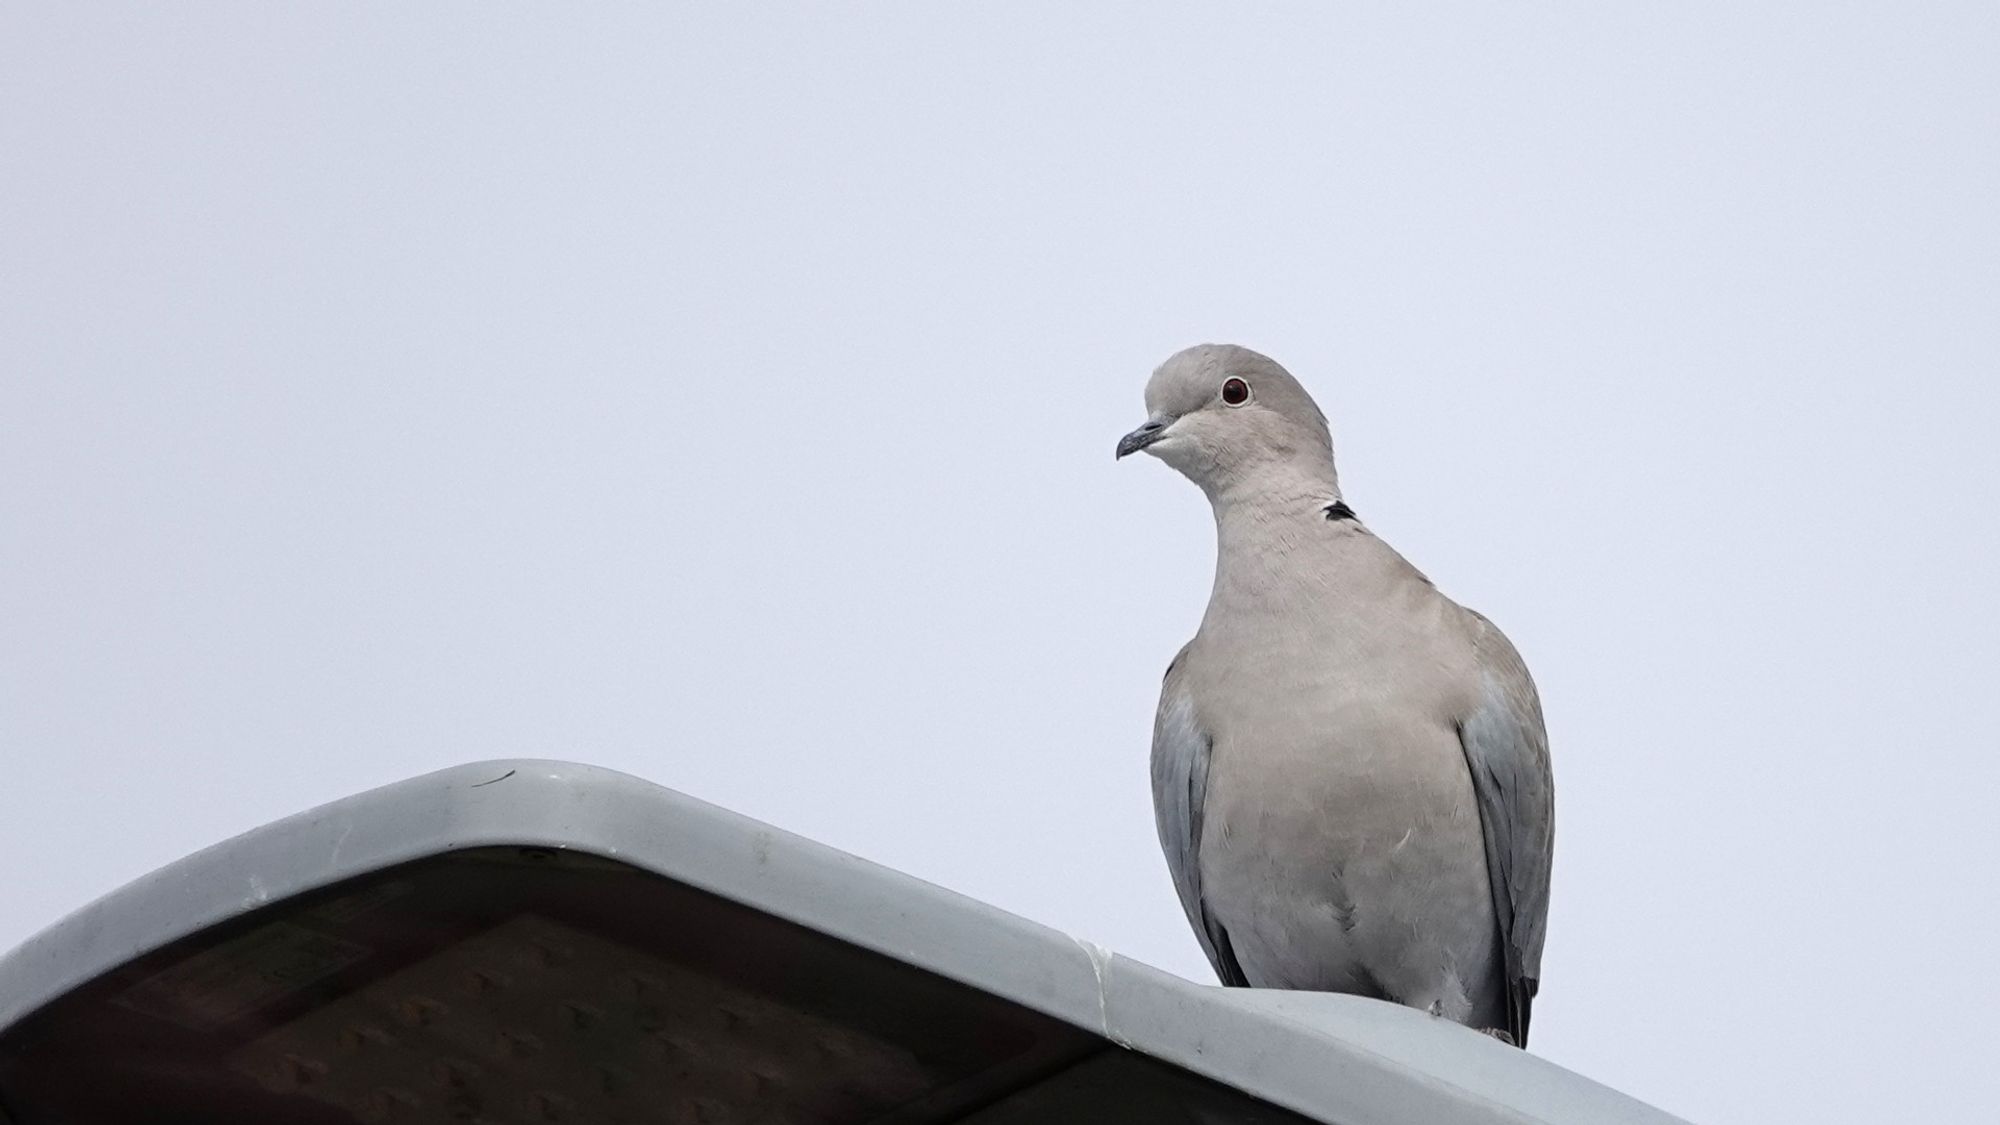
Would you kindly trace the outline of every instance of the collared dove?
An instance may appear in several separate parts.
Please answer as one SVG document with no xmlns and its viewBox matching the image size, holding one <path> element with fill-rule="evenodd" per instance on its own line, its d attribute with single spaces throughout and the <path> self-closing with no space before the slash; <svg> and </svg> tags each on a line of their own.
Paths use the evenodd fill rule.
<svg viewBox="0 0 2000 1125">
<path fill-rule="evenodd" d="M 1117 443 L 1118 457 L 1144 449 L 1191 479 L 1210 499 L 1218 531 L 1218 558 L 1212 594 L 1198 632 L 1168 666 L 1155 722 L 1152 775 L 1158 831 L 1176 889 L 1199 942 L 1225 985 L 1347 992 L 1400 1002 L 1525 1045 L 1544 939 L 1552 845 L 1552 782 L 1540 700 L 1520 656 L 1494 624 L 1451 601 L 1356 517 L 1339 490 L 1327 420 L 1301 385 L 1275 361 L 1242 347 L 1205 345 L 1178 352 L 1155 372 L 1144 391 L 1149 420 Z"/>
</svg>

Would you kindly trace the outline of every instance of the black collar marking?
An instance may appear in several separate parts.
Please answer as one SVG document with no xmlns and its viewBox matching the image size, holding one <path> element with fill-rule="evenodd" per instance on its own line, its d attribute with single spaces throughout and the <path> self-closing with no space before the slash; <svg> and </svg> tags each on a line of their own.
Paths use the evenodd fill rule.
<svg viewBox="0 0 2000 1125">
<path fill-rule="evenodd" d="M 1356 520 L 1357 516 L 1353 509 L 1343 501 L 1337 501 L 1323 509 L 1329 522 L 1336 522 L 1344 520 Z"/>
</svg>

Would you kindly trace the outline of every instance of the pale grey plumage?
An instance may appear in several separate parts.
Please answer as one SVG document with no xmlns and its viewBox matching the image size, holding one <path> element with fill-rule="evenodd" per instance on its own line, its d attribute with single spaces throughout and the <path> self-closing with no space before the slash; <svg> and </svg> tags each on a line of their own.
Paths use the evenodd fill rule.
<svg viewBox="0 0 2000 1125">
<path fill-rule="evenodd" d="M 1194 480 L 1210 497 L 1219 533 L 1216 581 L 1199 631 L 1168 668 L 1155 725 L 1152 773 L 1160 839 L 1190 924 L 1224 983 L 1351 992 L 1400 1001 L 1525 1042 L 1544 936 L 1552 833 L 1552 791 L 1545 733 L 1535 688 L 1515 649 L 1488 620 L 1457 605 L 1354 518 L 1341 496 L 1325 419 L 1307 393 L 1276 363 L 1247 349 L 1206 345 L 1172 356 L 1147 385 L 1148 423 L 1119 443 L 1120 455 L 1145 448 Z"/>
</svg>

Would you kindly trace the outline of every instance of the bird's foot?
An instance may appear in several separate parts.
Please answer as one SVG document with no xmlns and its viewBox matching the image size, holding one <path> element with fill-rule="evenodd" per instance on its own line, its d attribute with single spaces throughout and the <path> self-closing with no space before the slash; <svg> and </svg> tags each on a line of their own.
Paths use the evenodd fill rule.
<svg viewBox="0 0 2000 1125">
<path fill-rule="evenodd" d="M 1480 1028 L 1475 1030 L 1494 1038 L 1511 1047 L 1518 1047 L 1518 1044 L 1510 1032 L 1501 1028 Z"/>
</svg>

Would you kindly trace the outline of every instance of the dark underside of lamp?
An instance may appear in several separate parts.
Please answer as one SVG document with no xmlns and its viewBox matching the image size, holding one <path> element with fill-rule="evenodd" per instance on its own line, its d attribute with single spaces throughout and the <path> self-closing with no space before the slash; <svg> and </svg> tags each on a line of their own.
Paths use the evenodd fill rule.
<svg viewBox="0 0 2000 1125">
<path fill-rule="evenodd" d="M 1118 1048 L 1101 1037 L 876 952 L 611 859 L 548 848 L 480 847 L 422 859 L 271 904 L 152 951 L 64 995 L 0 1035 L 0 1100 L 15 1125 L 253 1125 L 628 1123 L 981 1123 L 1165 1121 L 1297 1122 L 1303 1119 Z"/>
</svg>

